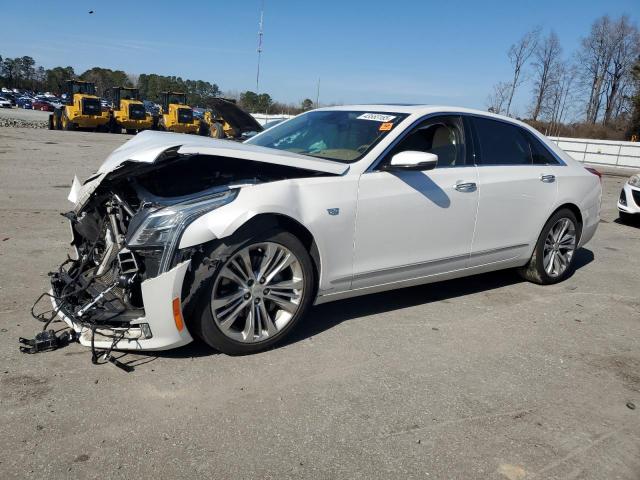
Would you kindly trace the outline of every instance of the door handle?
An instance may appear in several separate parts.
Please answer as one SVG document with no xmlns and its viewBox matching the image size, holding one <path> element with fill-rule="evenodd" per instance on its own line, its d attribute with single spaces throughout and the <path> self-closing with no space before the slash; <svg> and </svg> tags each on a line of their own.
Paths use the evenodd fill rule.
<svg viewBox="0 0 640 480">
<path fill-rule="evenodd" d="M 454 187 L 457 191 L 462 192 L 472 192 L 476 190 L 477 186 L 475 182 L 459 182 L 461 183 L 457 183 Z"/>
<path fill-rule="evenodd" d="M 555 182 L 556 177 L 552 174 L 541 174 L 540 177 L 540 181 L 544 182 L 545 183 L 551 183 Z"/>
</svg>

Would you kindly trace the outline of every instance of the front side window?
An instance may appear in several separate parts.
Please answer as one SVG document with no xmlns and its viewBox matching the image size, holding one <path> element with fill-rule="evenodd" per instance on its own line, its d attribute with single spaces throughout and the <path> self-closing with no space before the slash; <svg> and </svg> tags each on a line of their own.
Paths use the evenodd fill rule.
<svg viewBox="0 0 640 480">
<path fill-rule="evenodd" d="M 532 158 L 529 143 L 522 130 L 518 127 L 509 123 L 486 118 L 475 117 L 472 119 L 480 146 L 480 158 L 476 157 L 476 163 L 483 165 L 532 165 Z"/>
<path fill-rule="evenodd" d="M 353 162 L 359 160 L 365 155 L 402 121 L 408 114 L 392 112 L 375 112 L 328 110 L 310 112 L 296 117 L 291 120 L 275 126 L 252 138 L 245 143 L 343 162 Z"/>
<path fill-rule="evenodd" d="M 403 151 L 416 151 L 432 153 L 438 156 L 437 168 L 457 167 L 465 165 L 466 151 L 464 128 L 461 117 L 455 116 L 443 116 L 429 119 L 417 127 L 395 146 L 385 160 L 386 163 L 396 154 Z"/>
</svg>

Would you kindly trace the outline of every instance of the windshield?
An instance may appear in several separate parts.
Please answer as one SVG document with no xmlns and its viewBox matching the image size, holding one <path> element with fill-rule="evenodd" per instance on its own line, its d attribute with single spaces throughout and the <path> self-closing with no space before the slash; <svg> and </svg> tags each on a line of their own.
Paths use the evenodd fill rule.
<svg viewBox="0 0 640 480">
<path fill-rule="evenodd" d="M 95 87 L 93 83 L 73 83 L 72 86 L 72 93 L 75 94 L 77 93 L 82 94 L 95 95 Z"/>
<path fill-rule="evenodd" d="M 261 134 L 247 141 L 246 143 L 261 146 L 344 162 L 352 162 L 360 159 L 389 133 L 401 121 L 406 118 L 407 114 L 387 112 L 346 111 L 329 110 L 310 112 L 273 127 Z"/>
</svg>

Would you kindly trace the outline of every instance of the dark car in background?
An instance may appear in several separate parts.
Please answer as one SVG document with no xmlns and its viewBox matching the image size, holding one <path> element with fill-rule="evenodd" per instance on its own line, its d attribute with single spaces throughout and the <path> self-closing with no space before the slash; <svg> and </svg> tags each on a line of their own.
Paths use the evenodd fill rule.
<svg viewBox="0 0 640 480">
<path fill-rule="evenodd" d="M 55 108 L 49 101 L 41 99 L 34 99 L 32 102 L 32 109 L 34 110 L 47 111 L 51 111 L 51 112 L 55 110 Z"/>
<path fill-rule="evenodd" d="M 28 109 L 32 109 L 32 100 L 30 97 L 22 96 L 24 97 L 19 97 L 16 101 L 16 103 L 19 108 Z"/>
</svg>

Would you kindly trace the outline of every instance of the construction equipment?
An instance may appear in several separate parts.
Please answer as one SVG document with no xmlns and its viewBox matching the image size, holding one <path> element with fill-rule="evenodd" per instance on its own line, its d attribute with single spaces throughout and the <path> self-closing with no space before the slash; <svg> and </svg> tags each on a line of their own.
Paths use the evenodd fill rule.
<svg viewBox="0 0 640 480">
<path fill-rule="evenodd" d="M 159 119 L 158 126 L 159 130 L 169 131 L 179 133 L 184 133 L 199 134 L 201 129 L 201 124 L 200 120 L 195 119 L 193 110 L 190 106 L 186 104 L 186 94 L 179 92 L 161 92 L 161 101 L 162 111 Z"/>
<path fill-rule="evenodd" d="M 221 98 L 216 98 L 209 101 L 211 108 L 204 113 L 200 134 L 207 135 L 216 138 L 238 140 L 243 140 L 262 131 L 262 126 L 250 115 L 238 107 L 234 101 Z"/>
<path fill-rule="evenodd" d="M 134 134 L 139 131 L 152 128 L 154 124 L 154 120 L 151 114 L 147 113 L 143 103 L 140 98 L 139 91 L 137 88 L 122 87 L 113 87 L 110 91 L 109 97 L 112 102 L 112 106 L 109 128 L 112 133 L 122 133 L 123 127 L 128 134 Z"/>
<path fill-rule="evenodd" d="M 60 130 L 74 130 L 78 128 L 99 130 L 106 127 L 110 119 L 110 114 L 107 108 L 102 109 L 101 99 L 95 95 L 95 84 L 92 82 L 86 82 L 74 80 L 69 80 L 65 82 L 65 102 L 49 116 L 49 128 Z"/>
</svg>

